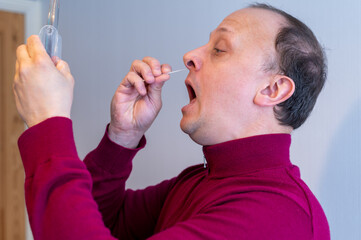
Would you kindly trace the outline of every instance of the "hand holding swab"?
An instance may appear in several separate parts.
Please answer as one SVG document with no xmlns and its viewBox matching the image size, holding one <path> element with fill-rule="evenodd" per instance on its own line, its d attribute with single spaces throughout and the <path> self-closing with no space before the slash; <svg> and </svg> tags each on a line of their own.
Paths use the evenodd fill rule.
<svg viewBox="0 0 361 240">
<path fill-rule="evenodd" d="M 176 70 L 166 73 L 162 73 L 164 74 L 168 74 L 169 75 L 180 72 L 187 70 L 187 68 L 184 68 Z M 134 72 L 137 72 L 134 67 L 135 66 L 132 67 Z M 142 79 L 144 83 L 144 81 L 146 80 Z"/>
</svg>

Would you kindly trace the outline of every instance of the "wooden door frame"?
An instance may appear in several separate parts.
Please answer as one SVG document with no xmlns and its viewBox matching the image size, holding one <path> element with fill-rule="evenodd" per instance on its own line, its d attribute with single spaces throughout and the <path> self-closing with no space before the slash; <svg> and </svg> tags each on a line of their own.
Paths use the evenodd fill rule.
<svg viewBox="0 0 361 240">
<path fill-rule="evenodd" d="M 41 28 L 44 24 L 46 19 L 43 19 L 42 8 L 43 4 L 38 0 L 0 0 L 0 10 L 11 12 L 24 14 L 25 20 L 25 37 L 27 38 L 33 34 L 38 34 Z"/>
<path fill-rule="evenodd" d="M 38 34 L 41 28 L 45 21 L 45 19 L 43 19 L 42 8 L 43 5 L 40 0 L 0 0 L 0 10 L 10 12 L 23 14 L 25 23 L 25 38 L 27 38 L 33 34 Z M 32 236 L 28 221 L 26 221 L 26 239 L 33 239 Z M 25 41 L 27 39 L 24 39 L 24 43 Z M 25 130 L 25 123 L 24 128 Z"/>
</svg>

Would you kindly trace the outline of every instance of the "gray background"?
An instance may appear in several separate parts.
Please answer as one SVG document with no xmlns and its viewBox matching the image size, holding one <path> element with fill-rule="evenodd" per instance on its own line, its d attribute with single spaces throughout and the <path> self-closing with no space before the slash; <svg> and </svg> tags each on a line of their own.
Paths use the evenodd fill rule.
<svg viewBox="0 0 361 240">
<path fill-rule="evenodd" d="M 109 106 L 114 91 L 127 72 L 133 60 L 149 56 L 157 57 L 161 62 L 171 64 L 175 70 L 183 66 L 182 57 L 184 53 L 206 43 L 210 32 L 230 13 L 253 2 L 247 1 L 184 0 L 180 1 L 152 0 L 135 0 L 131 1 L 109 0 L 97 1 L 61 0 L 60 32 L 63 38 L 63 58 L 68 61 L 76 80 L 74 101 L 72 113 L 76 143 L 81 159 L 98 144 L 110 119 Z M 332 239 L 345 239 L 352 240 L 361 239 L 361 93 L 360 75 L 361 67 L 360 59 L 361 51 L 361 5 L 359 0 L 346 0 L 342 1 L 330 0 L 271 0 L 267 2 L 290 13 L 306 23 L 314 32 L 326 49 L 329 63 L 329 76 L 325 87 L 311 116 L 304 126 L 292 134 L 291 161 L 301 168 L 302 177 L 321 202 L 330 223 Z M 171 80 L 165 85 L 163 94 L 164 106 L 156 121 L 146 135 L 148 142 L 147 147 L 136 156 L 133 171 L 127 185 L 132 188 L 140 188 L 157 183 L 164 179 L 174 177 L 189 165 L 202 163 L 201 147 L 192 142 L 188 136 L 182 133 L 179 127 L 181 116 L 181 107 L 188 103 L 188 95 L 183 82 L 187 73 L 180 73 L 172 76 Z M 45 24 L 49 0 L 42 0 Z"/>
</svg>

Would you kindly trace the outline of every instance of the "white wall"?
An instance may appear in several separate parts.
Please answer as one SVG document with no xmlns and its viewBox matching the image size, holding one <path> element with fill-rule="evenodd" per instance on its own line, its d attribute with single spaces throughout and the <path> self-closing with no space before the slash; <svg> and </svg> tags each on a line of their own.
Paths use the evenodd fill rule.
<svg viewBox="0 0 361 240">
<path fill-rule="evenodd" d="M 75 94 L 72 114 L 78 151 L 81 157 L 95 147 L 102 136 L 109 119 L 109 105 L 115 89 L 127 72 L 132 61 L 149 55 L 171 64 L 174 69 L 182 67 L 182 57 L 185 52 L 206 43 L 210 32 L 231 12 L 247 5 L 250 1 L 183 0 L 179 1 L 154 0 L 150 1 L 143 0 L 125 1 L 114 0 L 98 1 L 92 0 L 84 1 L 62 0 L 60 14 L 60 32 L 63 38 L 63 58 L 69 62 L 76 80 Z M 269 3 L 283 9 L 304 21 L 315 33 L 326 48 L 329 61 L 329 78 L 313 113 L 305 125 L 294 133 L 291 154 L 292 161 L 301 168 L 303 178 L 318 198 L 323 206 L 329 221 L 333 239 L 361 239 L 361 116 L 361 60 L 361 16 L 361 3 L 357 0 L 329 1 L 299 0 L 270 0 Z M 129 187 L 140 188 L 177 175 L 181 170 L 190 165 L 202 162 L 201 147 L 192 142 L 178 127 L 181 116 L 180 108 L 188 102 L 188 96 L 184 84 L 185 72 L 173 76 L 164 89 L 164 106 L 158 118 L 147 134 L 148 146 L 135 157 L 134 169 L 128 183 Z M 42 2 L 47 6 L 48 0 Z"/>
</svg>

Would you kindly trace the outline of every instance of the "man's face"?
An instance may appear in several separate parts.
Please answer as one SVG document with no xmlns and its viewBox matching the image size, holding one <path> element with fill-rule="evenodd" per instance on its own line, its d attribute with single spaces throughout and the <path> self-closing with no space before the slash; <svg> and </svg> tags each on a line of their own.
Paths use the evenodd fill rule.
<svg viewBox="0 0 361 240">
<path fill-rule="evenodd" d="M 269 11 L 251 8 L 237 11 L 229 16 L 211 33 L 209 41 L 206 45 L 184 54 L 184 63 L 190 71 L 185 81 L 190 97 L 190 103 L 182 109 L 183 117 L 180 124 L 183 131 L 188 134 L 196 142 L 202 145 L 210 145 L 243 137 L 250 136 L 257 126 L 258 107 L 253 102 L 256 93 L 272 75 L 263 70 L 274 55 L 275 57 L 274 40 L 283 19 L 278 15 Z"/>
</svg>

